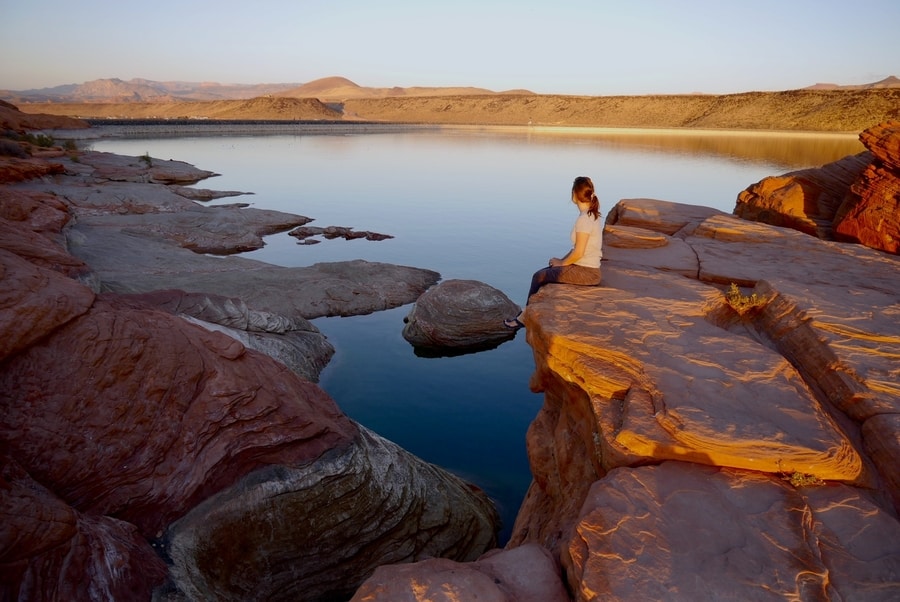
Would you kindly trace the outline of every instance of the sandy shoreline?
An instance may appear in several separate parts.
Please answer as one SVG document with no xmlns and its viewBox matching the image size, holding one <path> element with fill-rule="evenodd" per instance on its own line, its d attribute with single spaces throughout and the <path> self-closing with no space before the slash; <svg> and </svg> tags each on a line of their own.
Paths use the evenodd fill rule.
<svg viewBox="0 0 900 602">
<path fill-rule="evenodd" d="M 51 130 L 55 138 L 77 140 L 110 137 L 128 137 L 148 135 L 268 135 L 296 134 L 305 135 L 337 135 L 394 133 L 418 131 L 463 132 L 585 137 L 596 136 L 646 136 L 691 137 L 801 138 L 810 139 L 854 140 L 858 139 L 858 132 L 839 132 L 694 128 L 660 128 L 528 125 L 462 125 L 362 122 L 292 123 L 288 122 L 248 123 L 241 122 L 213 123 L 200 120 L 190 123 L 182 121 L 160 121 L 152 124 L 144 120 L 133 124 L 118 122 L 107 124 L 91 121 L 92 127 L 84 130 Z"/>
</svg>

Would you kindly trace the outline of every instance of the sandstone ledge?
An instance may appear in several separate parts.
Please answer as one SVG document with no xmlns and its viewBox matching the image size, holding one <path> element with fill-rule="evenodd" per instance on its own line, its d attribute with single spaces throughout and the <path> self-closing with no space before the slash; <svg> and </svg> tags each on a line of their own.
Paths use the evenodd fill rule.
<svg viewBox="0 0 900 602">
<path fill-rule="evenodd" d="M 828 545 L 813 546 L 785 584 L 777 574 L 789 559 L 773 560 L 767 546 L 738 545 L 755 574 L 738 576 L 739 587 L 724 577 L 709 580 L 707 591 L 753 598 L 756 586 L 789 596 L 816 589 L 828 598 L 852 598 L 861 592 L 824 575 L 803 586 L 802 571 L 823 575 L 845 572 L 859 561 L 875 573 L 874 582 L 893 583 L 887 590 L 857 584 L 874 600 L 900 594 L 900 546 L 894 541 L 875 564 L 863 562 L 842 543 L 834 543 L 834 531 L 863 533 L 875 515 L 889 533 L 900 533 L 898 467 L 889 457 L 897 448 L 896 416 L 900 413 L 900 319 L 900 259 L 859 246 L 825 242 L 792 230 L 751 223 L 713 210 L 645 199 L 621 201 L 608 216 L 603 285 L 596 287 L 549 286 L 532 298 L 526 320 L 536 365 L 531 388 L 545 394 L 545 404 L 527 434 L 534 480 L 519 515 L 510 546 L 533 541 L 559 553 L 576 599 L 655 599 L 669 586 L 668 599 L 690 599 L 696 592 L 688 583 L 710 549 L 727 549 L 730 529 L 764 530 L 778 548 L 793 549 L 790 537 L 803 542 L 806 517 L 824 521 L 822 508 L 806 499 L 801 513 L 751 524 L 750 496 L 771 496 L 771 502 L 797 508 L 795 489 L 785 482 L 826 484 L 796 490 L 808 497 L 841 490 L 859 502 L 828 528 Z M 654 465 L 674 460 L 663 472 L 677 490 L 696 474 L 697 502 L 678 502 L 640 476 Z M 745 297 L 755 294 L 758 305 L 734 310 L 724 294 L 731 283 L 739 284 Z M 677 547 L 669 528 L 691 522 L 704 526 L 703 536 L 679 532 Z M 633 496 L 631 511 L 613 500 L 586 502 L 593 496 Z M 729 501 L 698 503 L 716 496 L 712 489 L 721 477 Z M 658 517 L 656 526 L 642 523 L 644 517 Z M 674 571 L 659 573 L 677 559 Z M 754 494 L 750 480 L 763 488 Z"/>
</svg>

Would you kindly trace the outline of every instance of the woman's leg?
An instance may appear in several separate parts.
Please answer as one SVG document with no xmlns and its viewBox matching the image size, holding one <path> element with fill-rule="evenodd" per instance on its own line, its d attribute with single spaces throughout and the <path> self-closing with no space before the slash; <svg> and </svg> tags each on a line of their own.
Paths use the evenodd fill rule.
<svg viewBox="0 0 900 602">
<path fill-rule="evenodd" d="M 528 295 L 528 300 L 541 288 L 546 284 L 557 283 L 580 285 L 588 286 L 600 284 L 601 278 L 599 268 L 592 268 L 575 265 L 569 265 L 565 266 L 544 268 L 534 273 Z"/>
<path fill-rule="evenodd" d="M 504 324 L 510 328 L 519 328 L 523 326 L 524 316 L 528 302 L 535 293 L 546 284 L 558 283 L 588 286 L 600 285 L 601 279 L 600 269 L 574 265 L 569 266 L 549 267 L 541 269 L 534 273 L 525 306 L 516 318 L 505 320 Z"/>
</svg>

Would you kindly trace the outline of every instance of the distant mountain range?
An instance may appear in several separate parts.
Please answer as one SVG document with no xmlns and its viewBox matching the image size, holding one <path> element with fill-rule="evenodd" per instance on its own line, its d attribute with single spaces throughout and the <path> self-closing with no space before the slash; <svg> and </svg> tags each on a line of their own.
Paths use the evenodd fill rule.
<svg viewBox="0 0 900 602">
<path fill-rule="evenodd" d="M 142 79 L 121 80 L 116 78 L 95 80 L 80 84 L 71 84 L 39 89 L 16 91 L 0 90 L 0 99 L 16 104 L 43 103 L 66 103 L 187 102 L 248 99 L 266 96 L 275 96 L 293 98 L 315 98 L 325 102 L 340 102 L 353 99 L 373 98 L 440 96 L 455 95 L 534 94 L 527 90 L 507 90 L 500 92 L 474 87 L 400 87 L 382 88 L 361 86 L 346 78 L 334 76 L 303 83 L 251 84 L 223 84 L 211 82 L 161 82 Z M 877 82 L 860 85 L 845 85 L 819 83 L 802 89 L 811 90 L 855 90 L 875 88 L 900 88 L 900 79 L 891 76 Z"/>
<path fill-rule="evenodd" d="M 379 98 L 403 96 L 423 96 L 485 94 L 497 94 L 493 91 L 474 87 L 398 87 L 386 88 L 364 87 L 342 77 L 327 77 L 303 84 L 295 83 L 265 84 L 223 84 L 208 82 L 162 82 L 140 79 L 125 81 L 116 78 L 95 80 L 81 84 L 71 84 L 39 89 L 16 91 L 0 90 L 0 99 L 16 104 L 54 102 L 76 103 L 113 102 L 186 102 L 247 99 L 265 96 L 275 96 L 293 98 L 316 98 L 323 101 L 340 101 L 357 98 Z M 502 93 L 532 94 L 526 90 L 509 90 Z"/>
<path fill-rule="evenodd" d="M 881 88 L 896 88 L 900 87 L 900 78 L 894 76 L 890 76 L 882 80 L 868 84 L 856 85 L 840 85 L 828 83 L 818 83 L 803 89 L 822 90 L 835 90 L 839 89 L 854 90 Z"/>
</svg>

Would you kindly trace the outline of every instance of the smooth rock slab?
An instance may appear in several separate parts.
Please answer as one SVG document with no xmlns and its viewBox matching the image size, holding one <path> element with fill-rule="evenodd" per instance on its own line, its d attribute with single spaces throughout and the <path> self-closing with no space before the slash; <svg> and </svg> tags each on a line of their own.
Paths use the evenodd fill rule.
<svg viewBox="0 0 900 602">
<path fill-rule="evenodd" d="M 484 493 L 442 470 L 415 457 L 394 444 L 360 427 L 360 434 L 349 447 L 329 453 L 304 466 L 275 466 L 250 474 L 233 487 L 206 500 L 169 528 L 167 551 L 174 565 L 171 572 L 176 586 L 193 600 L 304 600 L 337 599 L 349 595 L 381 564 L 416 561 L 437 555 L 462 561 L 473 560 L 495 545 L 499 519 L 494 506 Z"/>
<path fill-rule="evenodd" d="M 154 307 L 182 317 L 209 330 L 219 331 L 239 341 L 248 348 L 260 351 L 284 364 L 300 377 L 317 383 L 320 374 L 334 353 L 334 348 L 313 324 L 299 316 L 291 318 L 261 311 L 251 310 L 242 300 L 206 294 L 169 290 L 120 297 L 125 302 L 133 301 L 135 307 Z"/>
<path fill-rule="evenodd" d="M 104 290 L 125 293 L 140 293 L 158 290 L 173 289 L 240 299 L 253 309 L 289 317 L 312 319 L 317 317 L 358 315 L 397 307 L 414 301 L 441 278 L 439 274 L 430 270 L 360 260 L 317 264 L 307 267 L 281 267 L 237 256 L 213 257 L 192 252 L 169 242 L 96 226 L 78 224 L 67 230 L 70 252 L 90 266 Z"/>
<path fill-rule="evenodd" d="M 823 478 L 855 481 L 863 477 L 861 459 L 852 445 L 810 391 L 803 379 L 786 359 L 756 339 L 731 333 L 708 318 L 709 309 L 724 305 L 723 295 L 716 289 L 676 275 L 622 268 L 606 272 L 604 286 L 590 291 L 568 286 L 554 292 L 553 301 L 531 305 L 528 314 L 536 323 L 529 331 L 529 341 L 550 370 L 565 381 L 578 383 L 589 396 L 597 437 L 604 442 L 605 468 L 614 468 L 623 456 L 626 462 L 687 458 L 700 463 L 773 472 L 804 472 Z"/>
</svg>

